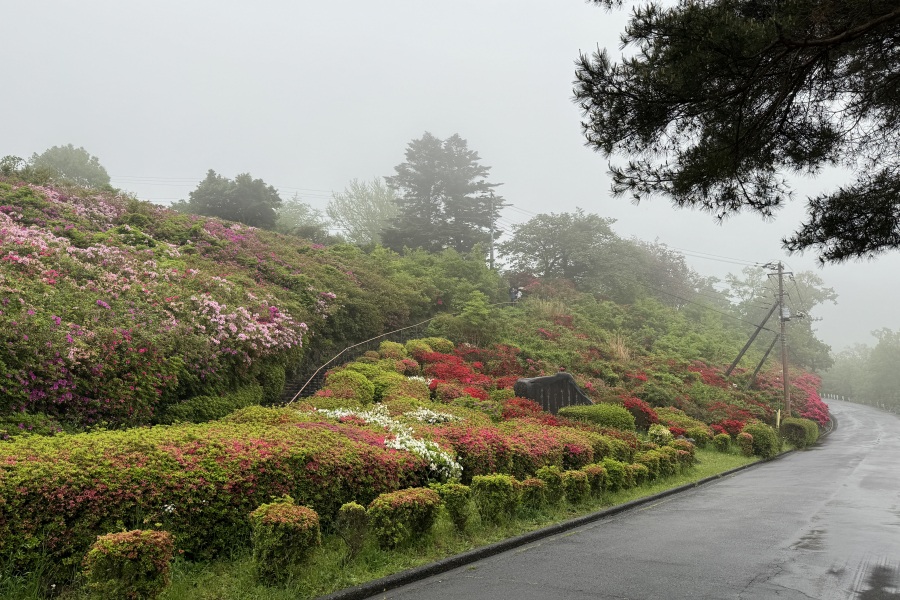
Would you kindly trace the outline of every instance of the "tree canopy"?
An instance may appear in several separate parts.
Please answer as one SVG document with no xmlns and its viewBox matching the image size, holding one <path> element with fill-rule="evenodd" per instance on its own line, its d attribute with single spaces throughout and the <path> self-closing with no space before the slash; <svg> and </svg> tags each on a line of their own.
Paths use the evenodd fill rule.
<svg viewBox="0 0 900 600">
<path fill-rule="evenodd" d="M 434 252 L 449 248 L 465 253 L 471 251 L 475 244 L 490 242 L 491 228 L 504 204 L 502 198 L 492 193 L 499 184 L 486 182 L 490 168 L 481 164 L 478 153 L 468 149 L 466 140 L 455 134 L 444 141 L 427 132 L 422 137 L 410 142 L 405 153 L 406 161 L 395 168 L 396 174 L 385 178 L 389 186 L 399 193 L 397 215 L 383 234 L 383 244 L 398 251 L 405 247 L 426 249 Z"/>
<path fill-rule="evenodd" d="M 278 209 L 282 206 L 282 201 L 276 189 L 261 179 L 254 179 L 249 173 L 239 174 L 233 181 L 218 174 L 210 168 L 205 179 L 199 183 L 196 189 L 189 194 L 189 200 L 177 203 L 172 206 L 181 211 L 224 219 L 266 229 L 273 229 L 278 219 Z"/>
<path fill-rule="evenodd" d="M 610 164 L 615 194 L 631 194 L 637 201 L 656 195 L 668 196 L 675 206 L 701 208 L 721 218 L 748 208 L 768 217 L 793 194 L 786 176 L 793 173 L 816 173 L 826 166 L 842 166 L 853 172 L 853 182 L 808 200 L 808 217 L 783 243 L 789 251 L 815 250 L 823 262 L 871 256 L 900 246 L 900 134 L 900 8 L 895 0 L 802 0 L 786 2 L 771 0 L 681 0 L 669 7 L 652 2 L 636 8 L 622 37 L 623 46 L 634 46 L 637 52 L 616 64 L 605 50 L 578 59 L 574 96 L 584 112 L 583 128 L 588 144 L 606 156 L 623 155 L 629 159 L 623 164 Z M 622 4 L 622 0 L 592 0 L 608 7 Z"/>
<path fill-rule="evenodd" d="M 397 215 L 397 195 L 380 177 L 367 182 L 353 179 L 342 193 L 332 193 L 332 199 L 325 210 L 334 224 L 343 229 L 348 241 L 361 246 L 380 244 L 382 232 Z"/>
<path fill-rule="evenodd" d="M 92 155 L 82 147 L 76 148 L 71 144 L 64 146 L 54 146 L 39 154 L 33 154 L 28 165 L 32 171 L 37 173 L 44 172 L 50 181 L 62 183 L 69 183 L 81 186 L 99 188 L 110 185 L 110 178 L 106 170 L 100 163 L 98 157 Z M 6 157 L 12 159 L 16 157 Z"/>
</svg>

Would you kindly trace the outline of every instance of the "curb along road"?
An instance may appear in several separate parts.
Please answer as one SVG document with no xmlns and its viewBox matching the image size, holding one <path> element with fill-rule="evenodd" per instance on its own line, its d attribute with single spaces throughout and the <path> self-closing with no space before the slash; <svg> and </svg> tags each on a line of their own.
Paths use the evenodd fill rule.
<svg viewBox="0 0 900 600">
<path fill-rule="evenodd" d="M 319 597 L 318 600 L 359 600 L 463 566 L 508 550 L 534 542 L 626 511 L 689 490 L 757 466 L 774 461 L 796 451 L 792 450 L 781 454 L 771 459 L 745 465 L 649 496 L 618 505 L 478 548 L 425 565 L 410 569 L 352 587 L 339 590 L 331 594 Z M 837 428 L 837 422 L 833 419 L 833 426 L 830 432 Z"/>
</svg>

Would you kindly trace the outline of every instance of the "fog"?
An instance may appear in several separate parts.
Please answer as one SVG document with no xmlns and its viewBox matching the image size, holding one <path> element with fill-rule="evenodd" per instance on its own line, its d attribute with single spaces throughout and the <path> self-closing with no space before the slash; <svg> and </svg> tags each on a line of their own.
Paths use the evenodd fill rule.
<svg viewBox="0 0 900 600">
<path fill-rule="evenodd" d="M 615 57 L 627 11 L 608 12 L 578 0 L 556 1 L 459 0 L 443 3 L 402 0 L 323 2 L 104 1 L 8 2 L 3 2 L 3 33 L 0 45 L 5 60 L 0 153 L 28 157 L 51 146 L 72 143 L 98 156 L 116 185 L 162 205 L 186 197 L 211 167 L 229 178 L 246 171 L 279 188 L 283 199 L 294 195 L 323 210 L 332 190 L 341 191 L 351 179 L 390 175 L 403 160 L 406 143 L 428 131 L 442 139 L 458 132 L 481 157 L 509 203 L 500 225 L 507 229 L 537 213 L 571 211 L 577 207 L 616 219 L 617 234 L 662 242 L 685 253 L 689 264 L 702 274 L 721 277 L 748 264 L 782 259 L 792 271 L 815 270 L 839 295 L 839 305 L 816 308 L 818 335 L 836 350 L 856 342 L 874 343 L 869 331 L 882 327 L 900 329 L 900 320 L 893 308 L 900 257 L 895 253 L 870 261 L 819 268 L 813 255 L 786 255 L 779 243 L 804 217 L 805 196 L 842 182 L 838 172 L 796 181 L 797 199 L 769 222 L 747 213 L 717 224 L 709 214 L 674 209 L 664 198 L 636 205 L 610 195 L 606 159 L 583 146 L 578 108 L 570 101 L 577 54 L 607 46 Z"/>
</svg>

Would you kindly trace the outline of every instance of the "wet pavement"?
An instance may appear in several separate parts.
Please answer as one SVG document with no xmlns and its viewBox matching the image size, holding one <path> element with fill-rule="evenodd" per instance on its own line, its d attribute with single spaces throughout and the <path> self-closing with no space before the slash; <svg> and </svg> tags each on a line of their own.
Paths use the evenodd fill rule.
<svg viewBox="0 0 900 600">
<path fill-rule="evenodd" d="M 737 599 L 900 600 L 900 418 L 868 407 L 840 402 L 830 403 L 840 427 L 816 448 L 790 455 L 706 485 L 474 563 L 373 597 L 422 600 L 490 598 L 503 600 L 590 599 L 616 600 Z"/>
</svg>

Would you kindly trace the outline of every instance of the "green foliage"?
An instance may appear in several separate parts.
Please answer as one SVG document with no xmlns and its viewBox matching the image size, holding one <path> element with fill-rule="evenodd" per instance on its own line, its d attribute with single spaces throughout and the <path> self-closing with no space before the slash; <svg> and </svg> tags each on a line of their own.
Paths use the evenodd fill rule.
<svg viewBox="0 0 900 600">
<path fill-rule="evenodd" d="M 717 451 L 722 452 L 726 452 L 729 450 L 731 443 L 731 437 L 726 433 L 716 434 L 713 438 L 713 443 Z"/>
<path fill-rule="evenodd" d="M 351 560 L 358 555 L 364 544 L 368 529 L 368 515 L 365 507 L 355 502 L 349 502 L 342 505 L 338 511 L 334 524 L 335 532 L 344 542 L 348 549 L 348 559 Z"/>
<path fill-rule="evenodd" d="M 56 183 L 66 183 L 84 187 L 101 188 L 109 188 L 110 178 L 106 170 L 100 163 L 98 158 L 88 153 L 83 147 L 76 148 L 71 144 L 64 146 L 54 146 L 39 154 L 32 154 L 29 167 L 32 173 L 44 173 L 48 175 L 47 179 Z"/>
<path fill-rule="evenodd" d="M 790 417 L 782 420 L 780 430 L 781 436 L 796 448 L 803 449 L 815 444 L 819 436 L 819 427 L 815 422 L 808 419 Z"/>
<path fill-rule="evenodd" d="M 636 430 L 634 417 L 627 409 L 620 405 L 610 404 L 595 404 L 588 406 L 575 405 L 562 408 L 557 412 L 560 416 L 572 419 L 596 424 L 602 426 L 631 431 Z"/>
<path fill-rule="evenodd" d="M 353 179 L 341 193 L 333 193 L 326 210 L 329 217 L 336 226 L 344 230 L 348 241 L 359 246 L 371 246 L 381 243 L 382 232 L 397 215 L 398 211 L 396 192 L 385 184 L 383 178 L 375 178 L 368 182 Z"/>
<path fill-rule="evenodd" d="M 284 389 L 286 381 L 286 372 L 284 366 L 277 364 L 268 364 L 261 367 L 257 379 L 262 387 L 263 391 L 262 403 L 268 404 L 272 404 L 278 401 Z"/>
<path fill-rule="evenodd" d="M 695 207 L 723 217 L 748 208 L 767 217 L 792 194 L 784 172 L 814 172 L 826 165 L 840 164 L 855 170 L 856 181 L 809 200 L 808 220 L 784 243 L 791 252 L 816 247 L 823 261 L 839 261 L 853 257 L 865 257 L 898 246 L 898 222 L 892 216 L 897 197 L 898 163 L 881 149 L 898 145 L 897 128 L 887 127 L 869 133 L 865 122 L 890 123 L 897 107 L 895 97 L 880 94 L 897 76 L 897 66 L 879 51 L 896 30 L 892 2 L 878 1 L 861 8 L 851 0 L 829 2 L 825 13 L 820 3 L 773 3 L 762 6 L 750 0 L 681 2 L 661 7 L 649 4 L 635 10 L 620 43 L 640 50 L 619 64 L 612 61 L 605 50 L 580 57 L 574 96 L 584 112 L 583 128 L 588 144 L 607 157 L 617 153 L 628 158 L 627 163 L 612 166 L 613 192 L 640 199 L 663 195 L 680 207 Z M 785 69 L 784 64 L 806 64 L 811 68 Z M 604 6 L 622 5 L 616 0 L 596 0 Z M 829 56 L 828 65 L 816 63 L 819 56 Z"/>
<path fill-rule="evenodd" d="M 431 337 L 422 338 L 421 341 L 428 345 L 434 352 L 449 354 L 453 352 L 455 348 L 455 344 L 447 338 L 431 336 Z"/>
<path fill-rule="evenodd" d="M 456 483 L 436 483 L 429 486 L 437 492 L 453 523 L 458 531 L 464 531 L 471 517 L 471 505 L 472 495 L 471 488 L 462 484 Z"/>
<path fill-rule="evenodd" d="M 56 420 L 42 413 L 32 414 L 20 412 L 16 412 L 11 414 L 0 417 L 0 440 L 8 439 L 15 436 L 26 435 L 50 435 L 63 431 L 62 425 Z"/>
<path fill-rule="evenodd" d="M 520 491 L 521 503 L 524 508 L 531 510 L 539 510 L 545 507 L 548 503 L 546 491 L 547 486 L 544 480 L 534 477 L 530 477 L 520 482 Z"/>
<path fill-rule="evenodd" d="M 414 339 L 406 342 L 404 346 L 408 354 L 414 357 L 427 353 L 430 353 L 435 351 L 429 344 L 422 339 Z"/>
<path fill-rule="evenodd" d="M 606 489 L 611 492 L 615 492 L 630 487 L 630 478 L 626 469 L 626 463 L 621 462 L 614 459 L 604 458 L 601 463 L 606 472 Z"/>
<path fill-rule="evenodd" d="M 303 506 L 297 506 L 291 496 L 284 496 L 270 503 L 262 505 L 249 514 L 254 566 L 258 577 L 262 580 L 282 581 L 290 576 L 293 570 L 307 562 L 313 551 L 322 544 L 318 514 L 313 510 Z"/>
<path fill-rule="evenodd" d="M 472 496 L 478 508 L 483 521 L 494 523 L 502 522 L 515 515 L 520 501 L 517 481 L 512 476 L 500 474 L 492 475 L 478 475 L 473 478 L 471 484 Z"/>
<path fill-rule="evenodd" d="M 768 425 L 761 423 L 749 423 L 743 428 L 743 432 L 750 434 L 752 437 L 752 444 L 753 454 L 765 458 L 770 458 L 776 456 L 780 450 L 780 441 L 774 429 Z"/>
<path fill-rule="evenodd" d="M 601 497 L 603 491 L 606 486 L 606 478 L 607 476 L 605 468 L 599 464 L 586 465 L 582 470 L 586 474 L 591 494 L 595 498 Z"/>
<path fill-rule="evenodd" d="M 364 405 L 371 403 L 375 396 L 375 385 L 364 375 L 354 370 L 343 369 L 328 373 L 322 391 L 328 391 L 336 398 L 340 398 L 359 402 Z"/>
<path fill-rule="evenodd" d="M 745 456 L 754 456 L 754 439 L 752 434 L 743 430 L 736 437 L 736 441 L 741 452 Z"/>
<path fill-rule="evenodd" d="M 582 470 L 567 470 L 562 473 L 562 478 L 564 493 L 565 497 L 569 503 L 576 505 L 584 503 L 590 498 L 591 492 L 591 486 L 586 473 Z"/>
<path fill-rule="evenodd" d="M 565 492 L 562 478 L 563 470 L 553 464 L 539 468 L 535 473 L 535 477 L 544 482 L 545 486 L 545 494 L 547 501 L 550 505 L 558 505 L 565 497 Z"/>
<path fill-rule="evenodd" d="M 712 442 L 712 436 L 710 435 L 709 428 L 704 426 L 705 427 L 691 427 L 686 430 L 687 437 L 694 440 L 694 442 L 698 447 L 705 448 Z"/>
<path fill-rule="evenodd" d="M 635 464 L 626 464 L 625 466 L 631 480 L 635 486 L 640 486 L 651 480 L 650 472 L 647 466 L 643 464 L 633 463 Z"/>
<path fill-rule="evenodd" d="M 385 340 L 380 343 L 378 352 L 382 358 L 399 359 L 406 358 L 408 354 L 404 345 L 400 343 Z"/>
<path fill-rule="evenodd" d="M 93 597 L 104 599 L 120 598 L 131 600 L 153 600 L 159 597 L 169 584 L 171 579 L 170 566 L 174 553 L 174 538 L 166 531 L 133 530 L 99 536 L 83 559 L 85 586 Z"/>
<path fill-rule="evenodd" d="M 274 229 L 278 232 L 299 237 L 320 244 L 331 244 L 339 242 L 341 238 L 333 236 L 328 232 L 328 225 L 321 212 L 300 199 L 299 194 L 295 194 L 291 199 L 284 201 L 278 209 Z"/>
<path fill-rule="evenodd" d="M 278 209 L 283 205 L 277 190 L 260 179 L 253 179 L 249 173 L 238 174 L 233 180 L 223 177 L 210 168 L 204 180 L 199 183 L 196 189 L 189 194 L 189 201 L 174 206 L 183 212 L 220 218 L 266 229 L 274 229 L 278 216 Z"/>
<path fill-rule="evenodd" d="M 408 248 L 422 248 L 431 252 L 452 248 L 459 252 L 470 252 L 476 244 L 489 242 L 491 228 L 504 204 L 502 198 L 493 194 L 493 188 L 498 186 L 485 181 L 491 168 L 482 166 L 477 152 L 469 150 L 466 141 L 456 134 L 442 141 L 426 131 L 422 138 L 410 142 L 405 153 L 406 161 L 395 168 L 396 175 L 384 178 L 390 187 L 400 193 L 397 201 L 398 213 L 382 234 L 383 245 L 398 251 Z"/>
<path fill-rule="evenodd" d="M 394 548 L 426 535 L 434 523 L 441 500 L 437 492 L 427 488 L 411 488 L 382 494 L 372 501 L 367 510 L 369 518 L 370 529 L 381 548 L 387 549 Z"/>
<path fill-rule="evenodd" d="M 219 419 L 239 409 L 259 404 L 264 400 L 265 388 L 259 385 L 248 385 L 230 393 L 219 396 L 198 396 L 177 404 L 168 406 L 159 422 L 167 423 L 184 422 L 199 423 Z"/>
</svg>

